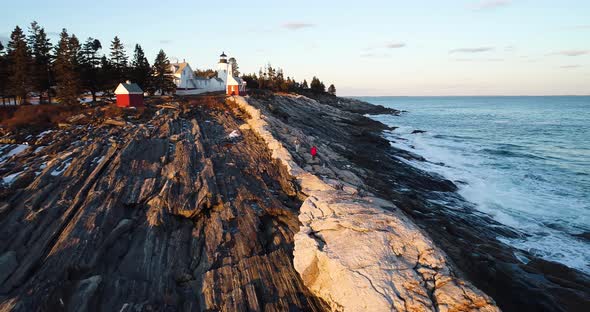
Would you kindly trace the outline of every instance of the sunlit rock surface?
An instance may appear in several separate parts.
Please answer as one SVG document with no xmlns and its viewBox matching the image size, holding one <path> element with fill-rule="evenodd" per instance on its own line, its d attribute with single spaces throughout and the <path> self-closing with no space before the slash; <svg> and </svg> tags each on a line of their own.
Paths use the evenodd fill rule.
<svg viewBox="0 0 590 312">
<path fill-rule="evenodd" d="M 362 197 L 333 187 L 300 168 L 293 160 L 286 148 L 274 138 L 263 115 L 243 98 L 236 97 L 234 101 L 252 117 L 247 121 L 253 130 L 267 142 L 273 157 L 280 160 L 296 178 L 302 190 L 308 197 L 300 208 L 299 219 L 302 224 L 295 238 L 294 264 L 305 284 L 312 292 L 330 304 L 332 310 L 343 311 L 494 311 L 499 310 L 491 299 L 466 281 L 456 276 L 443 253 L 407 218 L 390 203 L 374 197 Z"/>
</svg>

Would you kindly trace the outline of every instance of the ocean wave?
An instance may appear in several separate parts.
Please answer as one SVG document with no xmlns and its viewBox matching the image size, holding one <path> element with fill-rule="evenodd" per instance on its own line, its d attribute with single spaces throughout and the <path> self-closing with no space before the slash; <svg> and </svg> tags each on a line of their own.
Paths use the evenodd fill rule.
<svg viewBox="0 0 590 312">
<path fill-rule="evenodd" d="M 571 236 L 572 228 L 583 228 L 575 211 L 583 210 L 583 203 L 576 203 L 566 189 L 562 190 L 541 174 L 535 173 L 522 167 L 522 161 L 545 162 L 549 157 L 539 156 L 526 151 L 526 147 L 515 144 L 496 144 L 491 148 L 480 141 L 474 142 L 468 139 L 460 140 L 453 139 L 449 136 L 430 133 L 418 136 L 409 134 L 414 127 L 400 127 L 405 131 L 395 135 L 406 140 L 390 141 L 393 146 L 416 153 L 424 157 L 428 161 L 424 162 L 405 160 L 403 161 L 421 169 L 439 174 L 452 181 L 456 181 L 459 188 L 459 194 L 474 204 L 478 210 L 489 215 L 500 223 L 523 232 L 525 236 L 517 238 L 511 237 L 502 237 L 503 241 L 515 247 L 532 253 L 546 259 L 560 262 L 567 265 L 590 273 L 590 257 L 588 241 Z M 551 220 L 560 225 L 564 228 L 549 227 L 543 223 Z M 553 207 L 569 207 L 569 209 L 553 209 Z M 386 139 L 393 136 L 385 134 Z M 507 149 L 498 149 L 499 145 Z"/>
<path fill-rule="evenodd" d="M 509 157 L 526 158 L 543 160 L 547 158 L 543 156 L 540 156 L 528 153 L 519 152 L 501 149 L 484 148 L 478 151 L 481 152 L 492 155 L 503 157 Z"/>
</svg>

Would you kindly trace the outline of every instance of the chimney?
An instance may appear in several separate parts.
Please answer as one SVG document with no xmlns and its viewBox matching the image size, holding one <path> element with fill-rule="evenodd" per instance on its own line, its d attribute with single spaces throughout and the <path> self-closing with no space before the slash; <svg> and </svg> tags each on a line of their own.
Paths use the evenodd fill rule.
<svg viewBox="0 0 590 312">
<path fill-rule="evenodd" d="M 183 59 L 183 63 L 185 63 L 186 62 L 184 58 Z"/>
<path fill-rule="evenodd" d="M 130 80 L 126 80 L 126 84 L 131 84 L 131 81 Z"/>
</svg>

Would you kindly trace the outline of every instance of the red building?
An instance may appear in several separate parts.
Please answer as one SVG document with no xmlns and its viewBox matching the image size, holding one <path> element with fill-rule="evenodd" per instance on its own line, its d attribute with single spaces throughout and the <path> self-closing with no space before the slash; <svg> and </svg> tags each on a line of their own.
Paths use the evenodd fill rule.
<svg viewBox="0 0 590 312">
<path fill-rule="evenodd" d="M 227 89 L 227 95 L 240 95 L 239 86 L 240 85 L 230 85 L 228 82 Z"/>
<path fill-rule="evenodd" d="M 122 107 L 144 107 L 143 94 L 143 90 L 136 84 L 126 80 L 126 83 L 120 83 L 117 87 L 115 91 L 117 102 L 117 106 Z"/>
<path fill-rule="evenodd" d="M 229 95 L 241 95 L 245 94 L 245 83 L 241 78 L 233 76 L 233 70 L 232 65 L 228 66 L 227 80 L 226 87 L 226 94 Z M 224 56 L 224 54 L 221 55 Z"/>
</svg>

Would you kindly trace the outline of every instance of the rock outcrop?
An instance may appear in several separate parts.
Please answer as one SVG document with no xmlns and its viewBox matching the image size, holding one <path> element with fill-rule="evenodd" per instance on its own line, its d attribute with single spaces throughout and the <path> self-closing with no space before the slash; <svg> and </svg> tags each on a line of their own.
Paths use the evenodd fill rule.
<svg viewBox="0 0 590 312">
<path fill-rule="evenodd" d="M 281 161 L 298 182 L 303 193 L 308 196 L 300 209 L 299 219 L 302 224 L 295 238 L 294 264 L 305 284 L 312 292 L 329 303 L 333 311 L 499 311 L 491 299 L 462 278 L 458 277 L 442 251 L 392 204 L 372 196 L 359 196 L 354 188 L 347 191 L 334 180 L 331 185 L 299 167 L 293 160 L 289 152 L 272 134 L 266 117 L 241 97 L 234 97 L 235 102 L 251 116 L 247 122 L 269 146 L 273 157 Z"/>
<path fill-rule="evenodd" d="M 495 311 L 499 307 L 507 311 L 583 311 L 590 303 L 588 276 L 555 263 L 544 261 L 522 251 L 520 255 L 531 260 L 525 264 L 518 260 L 513 249 L 498 240 L 497 236 L 519 236 L 518 231 L 504 227 L 478 212 L 456 194 L 454 183 L 407 165 L 403 159 L 425 160 L 419 156 L 393 148 L 380 134 L 391 129 L 362 115 L 400 112 L 328 95 L 297 96 L 268 94 L 262 97 L 238 98 L 226 104 L 224 96 L 204 96 L 150 105 L 144 110 L 115 110 L 94 107 L 57 128 L 41 132 L 5 133 L 0 145 L 0 311 L 281 311 L 370 310 Z M 318 156 L 313 160 L 308 151 L 312 145 L 318 147 Z"/>
<path fill-rule="evenodd" d="M 201 97 L 190 102 L 170 103 L 158 110 L 150 109 L 148 118 L 115 123 L 92 119 L 84 124 L 31 135 L 22 145 L 11 145 L 1 149 L 0 177 L 11 177 L 11 183 L 0 183 L 0 311 L 283 311 L 287 310 L 324 311 L 328 306 L 305 287 L 292 262 L 293 238 L 299 227 L 297 216 L 301 204 L 295 183 L 282 166 L 273 160 L 265 142 L 245 126 L 241 114 L 234 106 L 225 104 L 224 97 Z M 238 128 L 241 136 L 228 138 Z"/>
<path fill-rule="evenodd" d="M 326 184 L 347 194 L 357 194 L 361 197 L 378 197 L 393 203 L 395 208 L 386 204 L 384 210 L 391 211 L 394 218 L 399 217 L 401 211 L 449 256 L 445 260 L 455 275 L 468 280 L 495 300 L 503 311 L 584 311 L 590 304 L 590 278 L 583 273 L 556 263 L 544 261 L 525 251 L 515 249 L 503 243 L 499 237 L 517 237 L 521 235 L 518 231 L 501 225 L 485 214 L 480 213 L 456 193 L 457 186 L 443 178 L 408 165 L 405 160 L 427 161 L 421 157 L 393 147 L 380 134 L 392 129 L 361 114 L 372 114 L 373 109 L 364 110 L 362 105 L 353 112 L 345 107 L 354 106 L 348 100 L 331 96 L 320 96 L 315 100 L 303 96 L 281 95 L 249 97 L 248 103 L 257 109 L 267 125 L 265 129 L 288 150 L 290 159 L 295 164 L 318 177 Z M 316 235 L 313 223 L 304 218 L 303 222 L 311 245 L 321 237 L 321 233 Z M 318 147 L 318 156 L 314 161 L 309 155 L 309 148 L 313 145 Z M 373 220 L 380 217 L 378 213 L 373 219 L 365 216 L 369 223 L 362 226 L 371 229 Z M 313 218 L 322 219 L 319 211 Z M 305 212 L 306 201 L 300 210 Z M 360 238 L 365 234 L 358 231 Z M 530 261 L 521 262 L 523 257 Z M 336 233 L 329 229 L 326 233 Z"/>
</svg>

